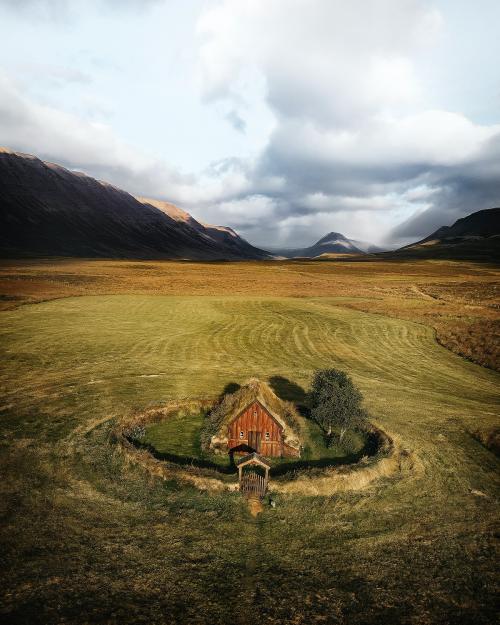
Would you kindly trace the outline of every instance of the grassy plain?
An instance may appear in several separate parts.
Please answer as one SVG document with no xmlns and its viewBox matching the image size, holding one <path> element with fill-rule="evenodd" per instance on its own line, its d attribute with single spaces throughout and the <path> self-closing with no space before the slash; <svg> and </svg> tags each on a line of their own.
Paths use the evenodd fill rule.
<svg viewBox="0 0 500 625">
<path fill-rule="evenodd" d="M 438 623 L 489 624 L 495 619 L 499 460 L 469 433 L 498 426 L 499 374 L 454 355 L 435 341 L 434 322 L 458 315 L 495 322 L 498 312 L 490 295 L 499 273 L 486 265 L 439 263 L 402 264 L 314 263 L 214 264 L 56 261 L 3 264 L 2 291 L 8 308 L 1 313 L 2 389 L 1 423 L 2 613 L 7 623 L 309 623 Z M 419 471 L 373 483 L 369 488 L 322 497 L 278 495 L 277 506 L 253 518 L 237 493 L 210 494 L 155 479 L 127 463 L 109 439 L 113 420 L 132 410 L 174 398 L 218 395 L 230 382 L 243 383 L 247 378 L 280 376 L 305 389 L 315 367 L 335 366 L 349 371 L 362 390 L 373 420 L 419 458 Z M 479 299 L 457 305 L 456 294 L 464 283 Z M 32 300 L 40 304 L 11 307 Z"/>
<path fill-rule="evenodd" d="M 208 295 L 261 295 L 295 297 L 315 297 L 319 296 L 342 297 L 344 306 L 423 323 L 434 328 L 439 342 L 456 353 L 480 364 L 500 371 L 500 282 L 498 266 L 481 263 L 446 261 L 391 261 L 375 259 L 353 261 L 305 261 L 217 263 L 134 261 L 63 259 L 57 260 L 14 261 L 0 260 L 0 310 L 15 308 L 20 304 L 75 295 L 119 294 Z"/>
</svg>

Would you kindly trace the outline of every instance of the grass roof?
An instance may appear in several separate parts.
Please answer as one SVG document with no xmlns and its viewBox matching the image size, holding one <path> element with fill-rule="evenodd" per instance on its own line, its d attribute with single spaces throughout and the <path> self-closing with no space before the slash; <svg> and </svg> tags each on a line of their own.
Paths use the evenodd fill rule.
<svg viewBox="0 0 500 625">
<path fill-rule="evenodd" d="M 252 378 L 244 385 L 234 392 L 223 396 L 221 400 L 214 408 L 208 417 L 202 433 L 202 446 L 206 449 L 210 448 L 213 437 L 222 442 L 227 439 L 227 425 L 253 401 L 258 401 L 264 406 L 283 428 L 284 442 L 290 446 L 298 449 L 300 445 L 298 416 L 295 406 L 290 402 L 280 399 L 272 390 L 268 384 L 256 378 Z"/>
</svg>

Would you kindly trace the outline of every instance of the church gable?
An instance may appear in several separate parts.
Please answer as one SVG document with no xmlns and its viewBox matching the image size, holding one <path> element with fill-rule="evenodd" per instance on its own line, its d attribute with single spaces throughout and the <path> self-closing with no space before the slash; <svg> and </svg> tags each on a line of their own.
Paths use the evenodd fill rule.
<svg viewBox="0 0 500 625">
<path fill-rule="evenodd" d="M 278 398 L 268 385 L 254 378 L 235 392 L 224 397 L 214 410 L 212 420 L 218 422 L 216 433 L 211 438 L 210 449 L 218 453 L 248 453 L 255 452 L 265 456 L 275 457 L 284 456 L 300 456 L 298 416 L 293 405 Z"/>
<path fill-rule="evenodd" d="M 228 449 L 241 448 L 242 452 L 247 453 L 251 450 L 264 456 L 275 457 L 281 456 L 283 452 L 283 428 L 262 403 L 258 401 L 254 401 L 242 410 L 228 425 Z"/>
</svg>

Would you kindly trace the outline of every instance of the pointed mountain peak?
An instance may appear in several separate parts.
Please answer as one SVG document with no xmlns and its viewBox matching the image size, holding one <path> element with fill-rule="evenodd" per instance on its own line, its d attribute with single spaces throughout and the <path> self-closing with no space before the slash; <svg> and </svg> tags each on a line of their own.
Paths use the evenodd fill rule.
<svg viewBox="0 0 500 625">
<path fill-rule="evenodd" d="M 343 234 L 336 232 L 330 232 L 319 240 L 318 240 L 316 244 L 320 244 L 339 241 L 350 241 Z"/>
</svg>

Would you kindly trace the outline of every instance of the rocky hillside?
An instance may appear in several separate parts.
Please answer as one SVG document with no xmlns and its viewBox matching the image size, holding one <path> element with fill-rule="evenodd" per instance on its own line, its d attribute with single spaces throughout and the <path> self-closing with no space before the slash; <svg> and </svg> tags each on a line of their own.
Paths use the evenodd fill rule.
<svg viewBox="0 0 500 625">
<path fill-rule="evenodd" d="M 254 247 L 241 237 L 231 227 L 213 225 L 198 221 L 187 212 L 172 204 L 164 201 L 141 197 L 136 198 L 143 203 L 148 204 L 160 210 L 180 224 L 186 224 L 204 236 L 209 238 L 237 256 L 244 256 L 248 258 L 267 258 L 271 256 L 267 253 Z"/>
<path fill-rule="evenodd" d="M 161 258 L 204 260 L 231 259 L 258 259 L 269 258 L 269 254 L 252 246 L 231 229 L 200 223 L 183 210 L 165 202 L 134 197 L 125 191 L 85 175 L 39 159 L 33 156 L 0 149 L 0 252 L 2 256 L 58 256 Z"/>
<path fill-rule="evenodd" d="M 500 235 L 500 208 L 492 208 L 475 212 L 463 218 L 459 219 L 451 226 L 443 226 L 433 233 L 415 245 L 445 243 L 451 244 L 461 242 L 465 239 L 478 238 L 487 238 Z"/>
<path fill-rule="evenodd" d="M 394 253 L 397 257 L 447 258 L 487 260 L 500 260 L 500 208 L 492 208 L 478 211 L 458 220 L 452 226 L 443 226 L 427 237 L 413 244 L 404 247 Z"/>
</svg>

